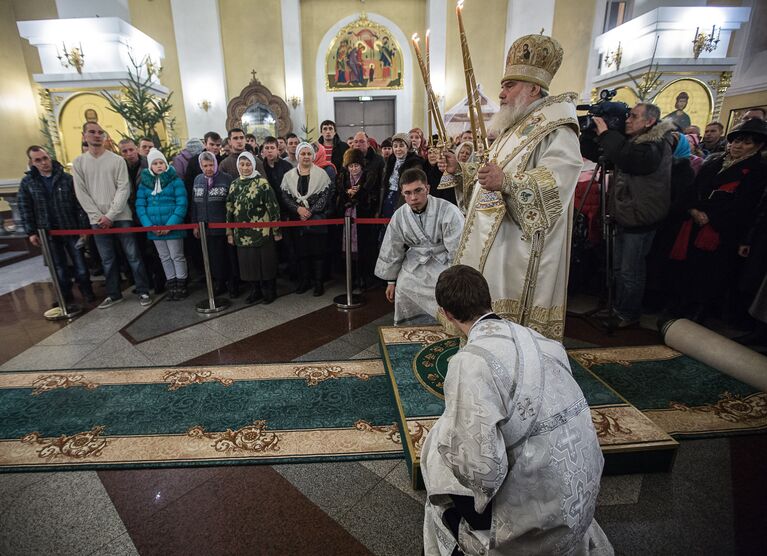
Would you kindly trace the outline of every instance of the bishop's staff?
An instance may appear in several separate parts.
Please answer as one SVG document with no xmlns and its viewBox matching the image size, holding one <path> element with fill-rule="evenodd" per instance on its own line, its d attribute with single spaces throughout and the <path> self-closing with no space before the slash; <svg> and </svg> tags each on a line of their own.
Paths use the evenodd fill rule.
<svg viewBox="0 0 767 556">
<path fill-rule="evenodd" d="M 458 20 L 463 61 L 465 73 L 468 107 L 468 111 L 471 127 L 474 147 L 480 162 L 487 162 L 489 146 L 488 139 L 481 107 L 481 97 L 477 86 L 462 17 L 463 0 L 458 0 L 456 8 L 456 12 Z"/>
<path fill-rule="evenodd" d="M 437 129 L 437 133 L 439 137 L 440 146 L 443 147 L 447 145 L 447 132 L 444 125 L 438 103 L 435 96 L 430 82 L 429 73 L 424 61 L 419 45 L 420 38 L 417 33 L 414 33 L 411 38 L 416 56 L 418 61 L 426 90 L 430 119 L 433 117 Z"/>
</svg>

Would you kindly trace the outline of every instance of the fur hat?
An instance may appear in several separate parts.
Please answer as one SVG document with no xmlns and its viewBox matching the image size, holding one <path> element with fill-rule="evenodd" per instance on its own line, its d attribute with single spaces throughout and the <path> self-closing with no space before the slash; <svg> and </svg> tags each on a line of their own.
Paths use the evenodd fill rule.
<svg viewBox="0 0 767 556">
<path fill-rule="evenodd" d="M 410 150 L 412 146 L 411 141 L 408 134 L 404 133 L 398 133 L 394 135 L 393 135 L 391 139 L 393 145 L 393 142 L 398 140 L 403 141 L 406 145 L 407 149 Z"/>
<path fill-rule="evenodd" d="M 347 168 L 350 164 L 358 164 L 364 167 L 365 161 L 365 157 L 363 153 L 359 150 L 354 148 L 350 148 L 345 151 L 343 158 L 343 167 Z"/>
</svg>

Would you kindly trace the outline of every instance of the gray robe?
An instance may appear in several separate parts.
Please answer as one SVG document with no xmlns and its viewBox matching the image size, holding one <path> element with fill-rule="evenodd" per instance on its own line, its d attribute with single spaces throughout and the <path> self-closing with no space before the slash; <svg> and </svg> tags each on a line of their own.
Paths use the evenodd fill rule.
<svg viewBox="0 0 767 556">
<path fill-rule="evenodd" d="M 425 211 L 418 216 L 406 203 L 395 211 L 387 228 L 375 269 L 376 276 L 389 282 L 396 281 L 395 300 L 395 325 L 422 315 L 436 317 L 437 307 L 434 291 L 439 274 L 449 266 L 460 240 L 464 219 L 458 208 L 448 201 L 429 196 Z"/>
<path fill-rule="evenodd" d="M 603 458 L 586 400 L 571 373 L 566 353 L 561 344 L 510 321 L 485 319 L 477 322 L 469 332 L 467 344 L 449 361 L 449 369 L 444 385 L 445 411 L 428 434 L 421 453 L 421 468 L 427 492 L 424 525 L 424 546 L 426 556 L 450 555 L 457 543 L 452 533 L 443 523 L 442 514 L 453 504 L 450 495 L 473 497 L 475 511 L 482 514 L 492 500 L 492 521 L 490 530 L 474 530 L 462 519 L 457 541 L 464 553 L 472 555 L 539 554 L 612 554 L 612 546 L 593 518 L 603 465 Z"/>
</svg>

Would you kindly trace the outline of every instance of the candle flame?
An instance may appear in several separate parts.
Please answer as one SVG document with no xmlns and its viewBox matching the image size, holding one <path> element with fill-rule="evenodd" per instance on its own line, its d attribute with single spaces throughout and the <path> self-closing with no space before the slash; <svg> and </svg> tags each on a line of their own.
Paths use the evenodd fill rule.
<svg viewBox="0 0 767 556">
<path fill-rule="evenodd" d="M 464 0 L 458 0 L 457 3 L 457 8 L 458 10 L 462 10 L 463 6 Z"/>
<path fill-rule="evenodd" d="M 426 33 L 426 37 L 428 38 L 430 34 L 430 29 L 427 29 Z"/>
<path fill-rule="evenodd" d="M 413 33 L 411 40 L 414 42 L 419 42 L 420 40 L 419 36 L 418 38 L 418 33 Z"/>
</svg>

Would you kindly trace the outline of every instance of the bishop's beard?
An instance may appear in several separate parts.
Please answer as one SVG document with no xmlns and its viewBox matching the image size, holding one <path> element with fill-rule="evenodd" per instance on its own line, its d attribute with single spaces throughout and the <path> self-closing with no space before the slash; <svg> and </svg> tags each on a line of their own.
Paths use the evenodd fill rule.
<svg viewBox="0 0 767 556">
<path fill-rule="evenodd" d="M 508 104 L 502 105 L 499 111 L 492 116 L 487 126 L 488 134 L 496 137 L 501 135 L 521 120 L 527 111 L 529 105 L 524 102 L 524 97 L 516 97 Z"/>
</svg>

